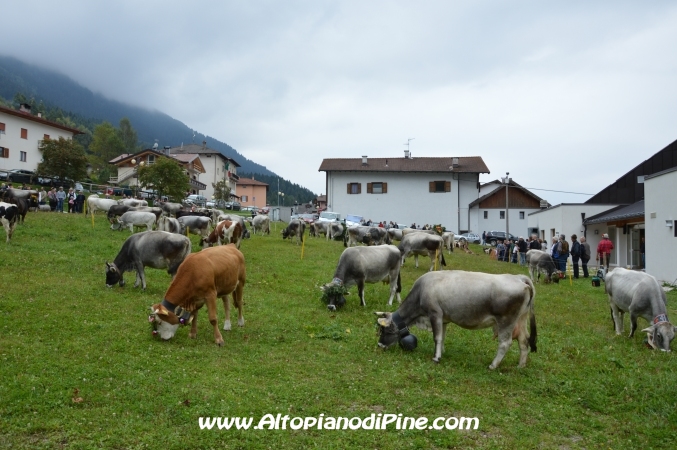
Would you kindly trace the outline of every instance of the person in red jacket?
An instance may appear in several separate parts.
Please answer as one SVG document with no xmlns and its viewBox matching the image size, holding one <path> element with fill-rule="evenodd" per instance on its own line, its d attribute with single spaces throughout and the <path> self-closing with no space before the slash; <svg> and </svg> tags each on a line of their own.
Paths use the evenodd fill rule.
<svg viewBox="0 0 677 450">
<path fill-rule="evenodd" d="M 609 239 L 608 234 L 602 234 L 602 239 L 599 243 L 597 247 L 597 255 L 596 260 L 599 261 L 602 267 L 606 264 L 607 272 L 609 268 L 609 264 L 610 254 L 614 247 L 613 243 Z"/>
</svg>

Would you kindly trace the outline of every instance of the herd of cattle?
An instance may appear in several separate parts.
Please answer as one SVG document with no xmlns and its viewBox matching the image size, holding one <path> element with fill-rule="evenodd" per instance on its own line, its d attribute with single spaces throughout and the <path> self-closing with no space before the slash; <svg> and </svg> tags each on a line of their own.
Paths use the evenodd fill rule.
<svg viewBox="0 0 677 450">
<path fill-rule="evenodd" d="M 365 283 L 385 282 L 390 285 L 389 306 L 396 295 L 400 306 L 395 312 L 377 312 L 380 336 L 378 345 L 385 348 L 399 342 L 402 347 L 410 350 L 416 347 L 416 338 L 408 329 L 413 325 L 432 330 L 435 344 L 433 361 L 439 362 L 443 352 L 447 325 L 451 322 L 470 330 L 492 327 L 498 340 L 498 351 L 489 368 L 497 368 L 514 340 L 518 340 L 520 350 L 519 367 L 525 367 L 529 350 L 536 351 L 537 330 L 534 311 L 535 283 L 543 273 L 546 282 L 560 280 L 550 254 L 532 249 L 527 254 L 530 275 L 492 274 L 454 270 L 435 271 L 437 264 L 445 266 L 444 251 L 451 253 L 456 245 L 453 233 L 438 234 L 434 232 L 409 229 L 401 230 L 357 226 L 346 229 L 340 222 L 319 222 L 310 225 L 310 235 L 318 237 L 323 234 L 329 239 L 343 235 L 345 249 L 340 257 L 331 282 L 321 287 L 331 311 L 344 304 L 348 289 L 356 284 L 362 307 L 367 305 L 364 296 Z M 243 290 L 246 280 L 244 256 L 239 249 L 243 238 L 249 237 L 247 222 L 241 216 L 224 214 L 218 210 L 187 211 L 181 204 L 165 203 L 158 207 L 148 207 L 145 201 L 103 199 L 93 195 L 88 198 L 88 213 L 106 212 L 113 230 L 143 226 L 149 231 L 130 235 L 112 263 L 106 263 L 106 286 L 124 285 L 123 272 L 136 271 L 136 286 L 146 287 L 144 267 L 167 269 L 172 281 L 162 302 L 152 306 L 149 320 L 162 339 L 171 339 L 180 325 L 191 325 L 190 337 L 196 337 L 197 311 L 206 304 L 216 343 L 223 346 L 223 339 L 217 325 L 216 298 L 222 298 L 226 312 L 225 331 L 231 328 L 228 296 L 232 296 L 238 312 L 238 325 L 243 326 Z M 648 346 L 668 352 L 677 329 L 667 319 L 666 295 L 655 278 L 645 273 L 616 268 L 606 276 L 605 284 L 616 334 L 623 333 L 623 313 L 630 312 L 631 338 L 637 329 L 637 317 L 643 317 L 651 325 L 641 331 L 647 333 Z M 401 301 L 401 270 L 407 257 L 418 256 L 431 257 L 429 272 L 417 279 L 405 299 Z M 0 202 L 0 214 L 9 242 L 20 213 L 15 203 Z M 304 221 L 292 220 L 282 231 L 282 236 L 303 245 L 306 225 Z M 253 233 L 270 234 L 270 219 L 263 214 L 250 220 Z M 193 253 L 188 235 L 192 233 L 200 236 L 202 251 Z"/>
</svg>

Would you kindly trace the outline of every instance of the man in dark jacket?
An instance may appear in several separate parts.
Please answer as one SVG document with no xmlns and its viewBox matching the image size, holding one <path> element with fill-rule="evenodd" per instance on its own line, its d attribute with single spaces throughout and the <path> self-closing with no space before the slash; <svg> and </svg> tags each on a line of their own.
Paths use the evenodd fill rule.
<svg viewBox="0 0 677 450">
<path fill-rule="evenodd" d="M 520 261 L 520 265 L 525 267 L 526 263 L 526 254 L 528 250 L 528 246 L 526 241 L 520 236 L 517 243 L 519 253 Z"/>
<path fill-rule="evenodd" d="M 574 234 L 570 236 L 572 241 L 571 248 L 571 254 L 573 265 L 573 269 L 574 275 L 572 276 L 576 279 L 579 278 L 579 259 L 581 255 L 581 245 L 577 240 L 577 236 L 578 235 Z"/>
</svg>

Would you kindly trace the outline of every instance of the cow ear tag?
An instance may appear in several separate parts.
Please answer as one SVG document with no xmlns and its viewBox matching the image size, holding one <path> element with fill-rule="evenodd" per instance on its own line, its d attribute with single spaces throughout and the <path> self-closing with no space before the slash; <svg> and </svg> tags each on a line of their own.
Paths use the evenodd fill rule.
<svg viewBox="0 0 677 450">
<path fill-rule="evenodd" d="M 390 325 L 391 321 L 385 318 L 379 318 L 377 321 L 378 324 L 384 327 L 388 327 Z"/>
</svg>

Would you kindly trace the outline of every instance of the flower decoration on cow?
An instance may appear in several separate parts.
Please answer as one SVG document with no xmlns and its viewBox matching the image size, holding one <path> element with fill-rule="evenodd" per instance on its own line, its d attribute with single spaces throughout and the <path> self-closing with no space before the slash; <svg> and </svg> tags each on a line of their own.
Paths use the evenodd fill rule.
<svg viewBox="0 0 677 450">
<path fill-rule="evenodd" d="M 328 305 L 332 304 L 336 307 L 341 307 L 345 305 L 346 301 L 345 296 L 349 295 L 349 292 L 347 288 L 341 280 L 335 278 L 332 282 L 321 287 L 320 288 L 322 292 L 321 300 Z"/>
</svg>

